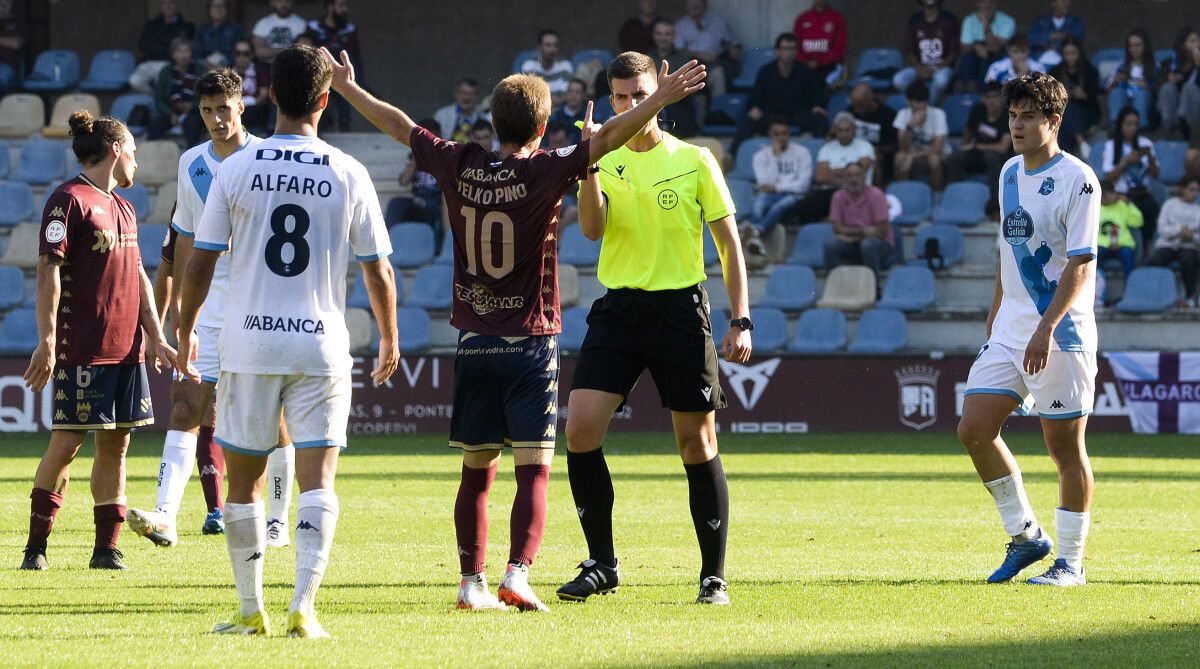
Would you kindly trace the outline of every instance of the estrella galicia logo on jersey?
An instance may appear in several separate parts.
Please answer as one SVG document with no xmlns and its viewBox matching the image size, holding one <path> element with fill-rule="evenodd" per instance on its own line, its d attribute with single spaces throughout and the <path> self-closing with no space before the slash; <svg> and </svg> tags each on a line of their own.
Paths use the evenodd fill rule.
<svg viewBox="0 0 1200 669">
<path fill-rule="evenodd" d="M 208 176 L 209 172 L 202 166 L 200 166 L 193 172 L 192 176 L 198 178 Z"/>
<path fill-rule="evenodd" d="M 265 315 L 250 314 L 245 317 L 243 324 L 243 330 L 253 330 L 279 332 L 299 332 L 307 334 L 325 334 L 325 329 L 322 321 L 318 319 L 289 318 Z"/>
<path fill-rule="evenodd" d="M 670 189 L 662 190 L 658 195 L 658 203 L 661 208 L 665 210 L 673 209 L 679 203 L 679 198 L 676 192 Z"/>
<path fill-rule="evenodd" d="M 319 154 L 304 150 L 294 152 L 289 149 L 284 150 L 272 148 L 263 148 L 256 151 L 256 160 L 277 161 L 289 161 L 304 164 L 329 166 L 330 156 L 323 154 Z"/>
<path fill-rule="evenodd" d="M 519 296 L 511 297 L 497 297 L 491 289 L 479 284 L 475 284 L 469 287 L 458 284 L 454 284 L 456 298 L 469 305 L 476 314 L 485 315 L 497 310 L 519 309 L 523 307 L 524 303 L 523 297 Z"/>
<path fill-rule="evenodd" d="M 937 419 L 937 384 L 941 371 L 931 366 L 918 364 L 904 367 L 894 371 L 899 387 L 899 419 L 901 423 L 918 431 L 935 423 Z"/>
<path fill-rule="evenodd" d="M 1019 246 L 1029 241 L 1033 235 L 1034 231 L 1032 217 L 1023 207 L 1018 206 L 1006 215 L 1003 224 L 1003 236 L 1008 243 L 1013 246 Z"/>
<path fill-rule="evenodd" d="M 1094 193 L 1094 187 L 1089 183 L 1085 182 L 1084 186 L 1081 188 L 1080 195 L 1090 195 Z"/>
<path fill-rule="evenodd" d="M 1039 194 L 1046 197 L 1054 192 L 1055 183 L 1052 177 L 1047 177 L 1042 183 L 1039 189 Z"/>
</svg>

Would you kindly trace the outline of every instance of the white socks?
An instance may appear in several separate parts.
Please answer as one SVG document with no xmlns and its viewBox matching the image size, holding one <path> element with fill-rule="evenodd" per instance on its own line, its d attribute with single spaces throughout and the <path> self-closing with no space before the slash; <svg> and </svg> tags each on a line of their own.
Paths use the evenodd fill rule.
<svg viewBox="0 0 1200 669">
<path fill-rule="evenodd" d="M 159 473 L 156 509 L 174 519 L 179 509 L 186 485 L 192 472 L 197 445 L 197 435 L 185 431 L 171 430 L 166 433 Z"/>
<path fill-rule="evenodd" d="M 1036 537 L 1038 533 L 1038 525 L 1024 488 L 1021 473 L 1017 471 L 1005 477 L 984 484 L 992 495 L 1001 517 L 1005 532 L 1011 537 L 1017 538 L 1022 537 L 1026 539 Z"/>
<path fill-rule="evenodd" d="M 263 609 L 263 560 L 266 544 L 266 537 L 263 502 L 250 504 L 226 503 L 224 509 L 225 533 L 237 590 L 241 603 L 240 607 L 241 615 L 249 616 Z"/>
<path fill-rule="evenodd" d="M 267 472 L 265 496 L 269 501 L 269 509 L 268 522 L 279 521 L 287 527 L 293 481 L 295 474 L 295 448 L 290 444 L 278 446 L 267 458 Z"/>
<path fill-rule="evenodd" d="M 1090 512 L 1074 512 L 1061 508 L 1057 508 L 1055 517 L 1058 542 L 1058 557 L 1063 560 L 1077 572 L 1081 572 L 1084 548 L 1090 525 Z"/>
<path fill-rule="evenodd" d="M 297 554 L 296 559 L 296 579 L 294 595 L 289 611 L 299 611 L 305 614 L 313 614 L 315 597 L 328 562 L 339 513 L 339 504 L 337 496 L 333 490 L 315 489 L 300 493 L 295 536 Z"/>
</svg>

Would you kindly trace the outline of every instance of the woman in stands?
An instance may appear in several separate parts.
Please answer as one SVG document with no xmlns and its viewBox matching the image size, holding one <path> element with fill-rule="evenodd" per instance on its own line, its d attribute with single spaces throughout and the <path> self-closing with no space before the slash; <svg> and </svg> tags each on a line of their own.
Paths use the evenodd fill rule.
<svg viewBox="0 0 1200 669">
<path fill-rule="evenodd" d="M 1151 180 L 1159 176 L 1161 168 L 1154 151 L 1153 142 L 1140 133 L 1141 117 L 1135 109 L 1127 106 L 1118 112 L 1112 135 L 1104 146 L 1102 170 L 1102 178 L 1113 183 L 1117 192 L 1126 196 L 1142 213 L 1145 222 L 1143 232 L 1145 240 L 1153 239 L 1160 206 L 1150 193 L 1148 186 Z"/>
<path fill-rule="evenodd" d="M 1050 74 L 1060 81 L 1066 87 L 1068 95 L 1068 103 L 1059 133 L 1059 140 L 1061 148 L 1078 156 L 1080 145 L 1085 141 L 1086 131 L 1100 121 L 1100 85 L 1098 72 L 1088 59 L 1080 41 L 1072 36 L 1067 36 L 1063 41 L 1060 53 L 1063 60 L 1051 70 Z"/>
<path fill-rule="evenodd" d="M 1191 129 L 1200 124 L 1200 40 L 1200 32 L 1189 26 L 1180 29 L 1175 42 L 1173 58 L 1165 63 L 1161 77 L 1163 81 L 1158 94 L 1158 108 L 1164 128 L 1170 131 L 1178 131 L 1186 140 Z"/>
<path fill-rule="evenodd" d="M 1113 110 L 1119 110 L 1126 106 L 1132 106 L 1137 110 L 1144 127 L 1157 127 L 1156 110 L 1154 104 L 1154 94 L 1157 84 L 1157 68 L 1154 58 L 1154 53 L 1148 33 L 1145 29 L 1136 28 L 1127 33 L 1125 44 L 1125 58 L 1116 68 L 1106 83 L 1110 117 L 1113 118 Z"/>
<path fill-rule="evenodd" d="M 1157 266 L 1170 266 L 1174 261 L 1179 263 L 1187 298 L 1178 302 L 1179 307 L 1198 307 L 1197 284 L 1200 273 L 1200 202 L 1200 178 L 1190 178 L 1185 183 L 1179 196 L 1171 198 L 1163 205 L 1159 220 L 1159 234 L 1147 264 Z"/>
</svg>

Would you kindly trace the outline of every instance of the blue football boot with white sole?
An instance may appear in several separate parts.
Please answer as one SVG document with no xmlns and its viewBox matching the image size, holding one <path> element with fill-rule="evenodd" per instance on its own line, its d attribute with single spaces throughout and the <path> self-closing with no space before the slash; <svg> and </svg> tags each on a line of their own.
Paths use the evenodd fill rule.
<svg viewBox="0 0 1200 669">
<path fill-rule="evenodd" d="M 1046 557 L 1053 549 L 1053 541 L 1044 530 L 1040 529 L 1038 536 L 1022 543 L 1010 542 L 1006 547 L 1006 556 L 1000 567 L 988 577 L 987 583 L 1001 583 L 1010 581 L 1024 569 Z"/>
</svg>

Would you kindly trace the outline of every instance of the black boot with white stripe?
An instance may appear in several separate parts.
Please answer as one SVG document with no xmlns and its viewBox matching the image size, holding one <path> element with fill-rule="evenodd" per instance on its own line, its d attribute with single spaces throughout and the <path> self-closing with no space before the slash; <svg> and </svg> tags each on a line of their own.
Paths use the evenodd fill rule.
<svg viewBox="0 0 1200 669">
<path fill-rule="evenodd" d="M 594 594 L 606 595 L 617 590 L 620 584 L 619 567 L 619 560 L 613 567 L 609 567 L 589 558 L 579 565 L 581 572 L 575 579 L 559 588 L 556 593 L 561 600 L 582 602 Z"/>
</svg>

